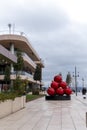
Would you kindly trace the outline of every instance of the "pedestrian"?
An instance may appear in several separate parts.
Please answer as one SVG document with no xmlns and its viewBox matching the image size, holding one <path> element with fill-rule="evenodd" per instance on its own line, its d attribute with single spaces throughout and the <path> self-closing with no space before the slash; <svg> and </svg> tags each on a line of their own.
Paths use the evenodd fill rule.
<svg viewBox="0 0 87 130">
<path fill-rule="evenodd" d="M 86 99 L 86 88 L 84 86 L 82 89 L 82 94 L 84 99 Z"/>
</svg>

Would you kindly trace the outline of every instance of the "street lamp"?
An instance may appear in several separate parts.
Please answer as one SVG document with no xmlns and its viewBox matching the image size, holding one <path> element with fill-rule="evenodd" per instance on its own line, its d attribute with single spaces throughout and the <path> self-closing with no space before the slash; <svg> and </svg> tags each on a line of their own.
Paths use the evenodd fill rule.
<svg viewBox="0 0 87 130">
<path fill-rule="evenodd" d="M 76 97 L 77 95 L 77 77 L 79 77 L 79 71 L 77 75 L 77 70 L 75 65 L 75 72 L 73 72 L 73 77 L 75 77 L 75 87 Z"/>
<path fill-rule="evenodd" d="M 11 24 L 10 23 L 8 24 L 9 30 L 9 34 L 11 34 Z"/>
<path fill-rule="evenodd" d="M 82 86 L 84 89 L 84 78 L 82 78 Z"/>
</svg>

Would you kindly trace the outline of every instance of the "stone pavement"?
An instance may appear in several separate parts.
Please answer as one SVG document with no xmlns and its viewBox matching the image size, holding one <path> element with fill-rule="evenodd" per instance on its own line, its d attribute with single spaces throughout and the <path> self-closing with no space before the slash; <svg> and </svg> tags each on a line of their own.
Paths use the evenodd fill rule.
<svg viewBox="0 0 87 130">
<path fill-rule="evenodd" d="M 80 94 L 77 95 L 79 96 L 72 95 L 71 100 L 69 101 L 47 101 L 46 102 L 45 97 L 32 101 L 31 101 L 28 103 L 26 103 L 26 108 L 21 110 L 6 117 L 2 119 L 0 119 L 0 130 L 87 130 L 86 125 L 86 121 L 87 103 L 87 99 L 83 99 L 82 95 Z"/>
</svg>

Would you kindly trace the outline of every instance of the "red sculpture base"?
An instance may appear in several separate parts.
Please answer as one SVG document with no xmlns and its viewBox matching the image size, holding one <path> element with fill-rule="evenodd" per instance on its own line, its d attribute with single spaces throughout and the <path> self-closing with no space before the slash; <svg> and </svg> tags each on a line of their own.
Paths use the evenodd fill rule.
<svg viewBox="0 0 87 130">
<path fill-rule="evenodd" d="M 64 96 L 60 95 L 50 96 L 46 95 L 45 98 L 45 100 L 71 100 L 71 96 L 69 95 L 62 95 Z"/>
</svg>

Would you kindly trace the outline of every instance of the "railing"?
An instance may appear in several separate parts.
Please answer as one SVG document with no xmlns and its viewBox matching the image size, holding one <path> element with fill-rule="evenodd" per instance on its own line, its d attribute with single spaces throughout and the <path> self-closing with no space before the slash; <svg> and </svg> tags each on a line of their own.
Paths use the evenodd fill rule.
<svg viewBox="0 0 87 130">
<path fill-rule="evenodd" d="M 11 73 L 13 75 L 18 73 L 20 75 L 25 75 L 29 77 L 33 78 L 33 75 L 30 74 L 24 71 L 19 71 L 17 72 L 15 71 Z"/>
<path fill-rule="evenodd" d="M 23 36 L 27 36 L 24 32 L 18 31 L 16 31 L 12 30 L 9 34 L 9 31 L 7 30 L 3 30 L 5 31 L 0 31 L 0 35 L 11 34 L 19 35 Z"/>
<path fill-rule="evenodd" d="M 22 53 L 22 55 L 25 59 L 25 60 L 29 62 L 30 65 L 31 63 L 31 67 L 32 65 L 35 70 L 36 66 L 36 65 L 32 60 L 26 53 Z"/>
<path fill-rule="evenodd" d="M 18 73 L 20 75 L 25 75 L 31 78 L 33 78 L 33 75 L 30 74 L 24 71 L 17 71 L 19 72 L 13 71 L 15 72 L 11 72 L 11 75 L 16 75 Z M 4 74 L 3 70 L 1 73 L 0 71 L 0 75 L 4 75 Z"/>
</svg>

